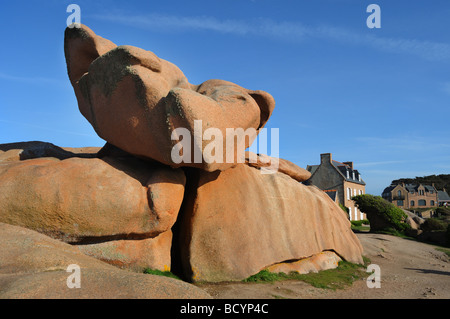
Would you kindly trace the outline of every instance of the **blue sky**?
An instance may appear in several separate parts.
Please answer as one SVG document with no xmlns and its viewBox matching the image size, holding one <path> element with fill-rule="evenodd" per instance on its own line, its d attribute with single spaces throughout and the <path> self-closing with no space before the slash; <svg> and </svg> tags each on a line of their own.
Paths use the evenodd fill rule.
<svg viewBox="0 0 450 319">
<path fill-rule="evenodd" d="M 277 105 L 267 127 L 280 129 L 280 156 L 302 167 L 320 162 L 320 153 L 330 152 L 337 161 L 353 161 L 367 183 L 366 192 L 378 195 L 396 178 L 450 173 L 450 4 L 449 0 L 417 1 L 390 0 L 386 1 L 337 0 L 295 1 L 252 0 L 152 1 L 64 1 L 60 0 L 24 1 L 2 1 L 0 12 L 2 48 L 0 52 L 0 143 L 38 140 L 71 147 L 100 146 L 104 144 L 78 110 L 75 96 L 67 76 L 63 48 L 63 38 L 69 4 L 74 3 L 81 7 L 81 22 L 118 45 L 133 45 L 149 50 L 179 66 L 191 83 L 198 84 L 213 78 L 228 80 L 247 88 L 265 90 L 274 96 Z M 373 2 L 381 7 L 381 29 L 368 29 L 366 7 Z"/>
</svg>

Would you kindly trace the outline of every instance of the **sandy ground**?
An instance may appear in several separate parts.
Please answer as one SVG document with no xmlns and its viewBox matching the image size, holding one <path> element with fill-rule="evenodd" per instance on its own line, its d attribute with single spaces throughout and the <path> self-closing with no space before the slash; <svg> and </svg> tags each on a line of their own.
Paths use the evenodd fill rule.
<svg viewBox="0 0 450 319">
<path fill-rule="evenodd" d="M 397 237 L 387 235 L 364 233 L 357 234 L 364 248 L 364 256 L 370 258 L 372 264 L 379 265 L 381 272 L 381 288 L 368 288 L 365 279 L 354 282 L 352 286 L 348 288 L 334 291 L 332 290 L 315 288 L 306 283 L 297 281 L 283 281 L 272 283 L 234 283 L 204 284 L 199 286 L 216 299 L 251 299 L 255 298 L 262 299 L 284 298 L 305 299 L 411 299 L 450 299 L 450 258 L 442 252 L 436 250 L 435 246 Z"/>
</svg>

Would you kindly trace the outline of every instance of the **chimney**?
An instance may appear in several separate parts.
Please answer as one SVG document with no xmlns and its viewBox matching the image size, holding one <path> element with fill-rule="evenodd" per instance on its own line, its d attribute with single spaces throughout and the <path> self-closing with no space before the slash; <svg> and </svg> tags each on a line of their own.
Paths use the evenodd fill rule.
<svg viewBox="0 0 450 319">
<path fill-rule="evenodd" d="M 349 166 L 352 171 L 353 169 L 353 162 L 343 162 L 343 164 L 345 164 Z"/>
<path fill-rule="evenodd" d="M 321 164 L 330 163 L 332 162 L 332 154 L 330 153 L 325 153 L 320 155 L 321 157 Z"/>
</svg>

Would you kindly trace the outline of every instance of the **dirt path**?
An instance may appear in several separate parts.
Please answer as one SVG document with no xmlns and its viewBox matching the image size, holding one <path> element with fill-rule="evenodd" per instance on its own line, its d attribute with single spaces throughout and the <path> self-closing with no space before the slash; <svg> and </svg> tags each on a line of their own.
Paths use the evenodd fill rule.
<svg viewBox="0 0 450 319">
<path fill-rule="evenodd" d="M 364 248 L 364 255 L 370 259 L 372 264 L 378 264 L 381 270 L 381 288 L 368 288 L 365 280 L 359 280 L 350 287 L 342 290 L 331 291 L 333 290 L 315 288 L 306 283 L 297 281 L 283 281 L 269 284 L 265 283 L 227 283 L 199 285 L 215 298 L 240 299 L 248 299 L 259 298 L 263 299 L 282 298 L 296 298 L 307 299 L 336 298 L 357 299 L 361 298 L 378 299 L 388 298 L 395 299 L 411 298 L 416 299 L 446 299 L 450 298 L 450 258 L 442 252 L 436 250 L 435 246 L 393 236 L 377 234 L 361 233 L 357 235 Z"/>
</svg>

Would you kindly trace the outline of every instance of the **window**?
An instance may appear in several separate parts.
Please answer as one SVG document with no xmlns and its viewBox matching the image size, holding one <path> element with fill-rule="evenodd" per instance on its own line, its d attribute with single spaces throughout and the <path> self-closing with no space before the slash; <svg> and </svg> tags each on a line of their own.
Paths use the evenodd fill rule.
<svg viewBox="0 0 450 319">
<path fill-rule="evenodd" d="M 401 197 L 402 194 L 400 190 L 397 192 L 398 197 Z"/>
<path fill-rule="evenodd" d="M 348 169 L 346 172 L 346 176 L 348 180 L 350 178 Z"/>
<path fill-rule="evenodd" d="M 403 200 L 397 200 L 397 206 L 403 206 L 404 205 Z"/>
<path fill-rule="evenodd" d="M 358 179 L 361 183 L 361 176 L 362 175 L 358 174 Z"/>
<path fill-rule="evenodd" d="M 359 195 L 362 195 L 363 194 L 362 190 L 359 190 Z"/>
<path fill-rule="evenodd" d="M 424 191 L 423 190 L 419 190 L 419 195 L 424 195 Z M 419 205 L 420 205 L 420 204 L 419 203 Z"/>
<path fill-rule="evenodd" d="M 410 206 L 415 206 L 415 201 L 413 200 L 410 201 Z"/>
<path fill-rule="evenodd" d="M 352 207 L 349 207 L 349 219 L 352 220 L 353 220 L 352 217 Z"/>
<path fill-rule="evenodd" d="M 347 200 L 350 200 L 351 196 L 351 189 L 349 188 L 347 188 Z"/>
<path fill-rule="evenodd" d="M 355 172 L 352 172 L 352 179 L 355 180 Z"/>
<path fill-rule="evenodd" d="M 430 201 L 430 206 L 434 206 L 435 205 L 435 201 L 433 200 Z"/>
<path fill-rule="evenodd" d="M 353 191 L 353 195 L 356 196 L 357 195 L 357 191 L 355 188 Z"/>
<path fill-rule="evenodd" d="M 421 199 L 421 200 L 418 201 L 418 205 L 421 206 L 426 206 L 426 200 Z"/>
</svg>

